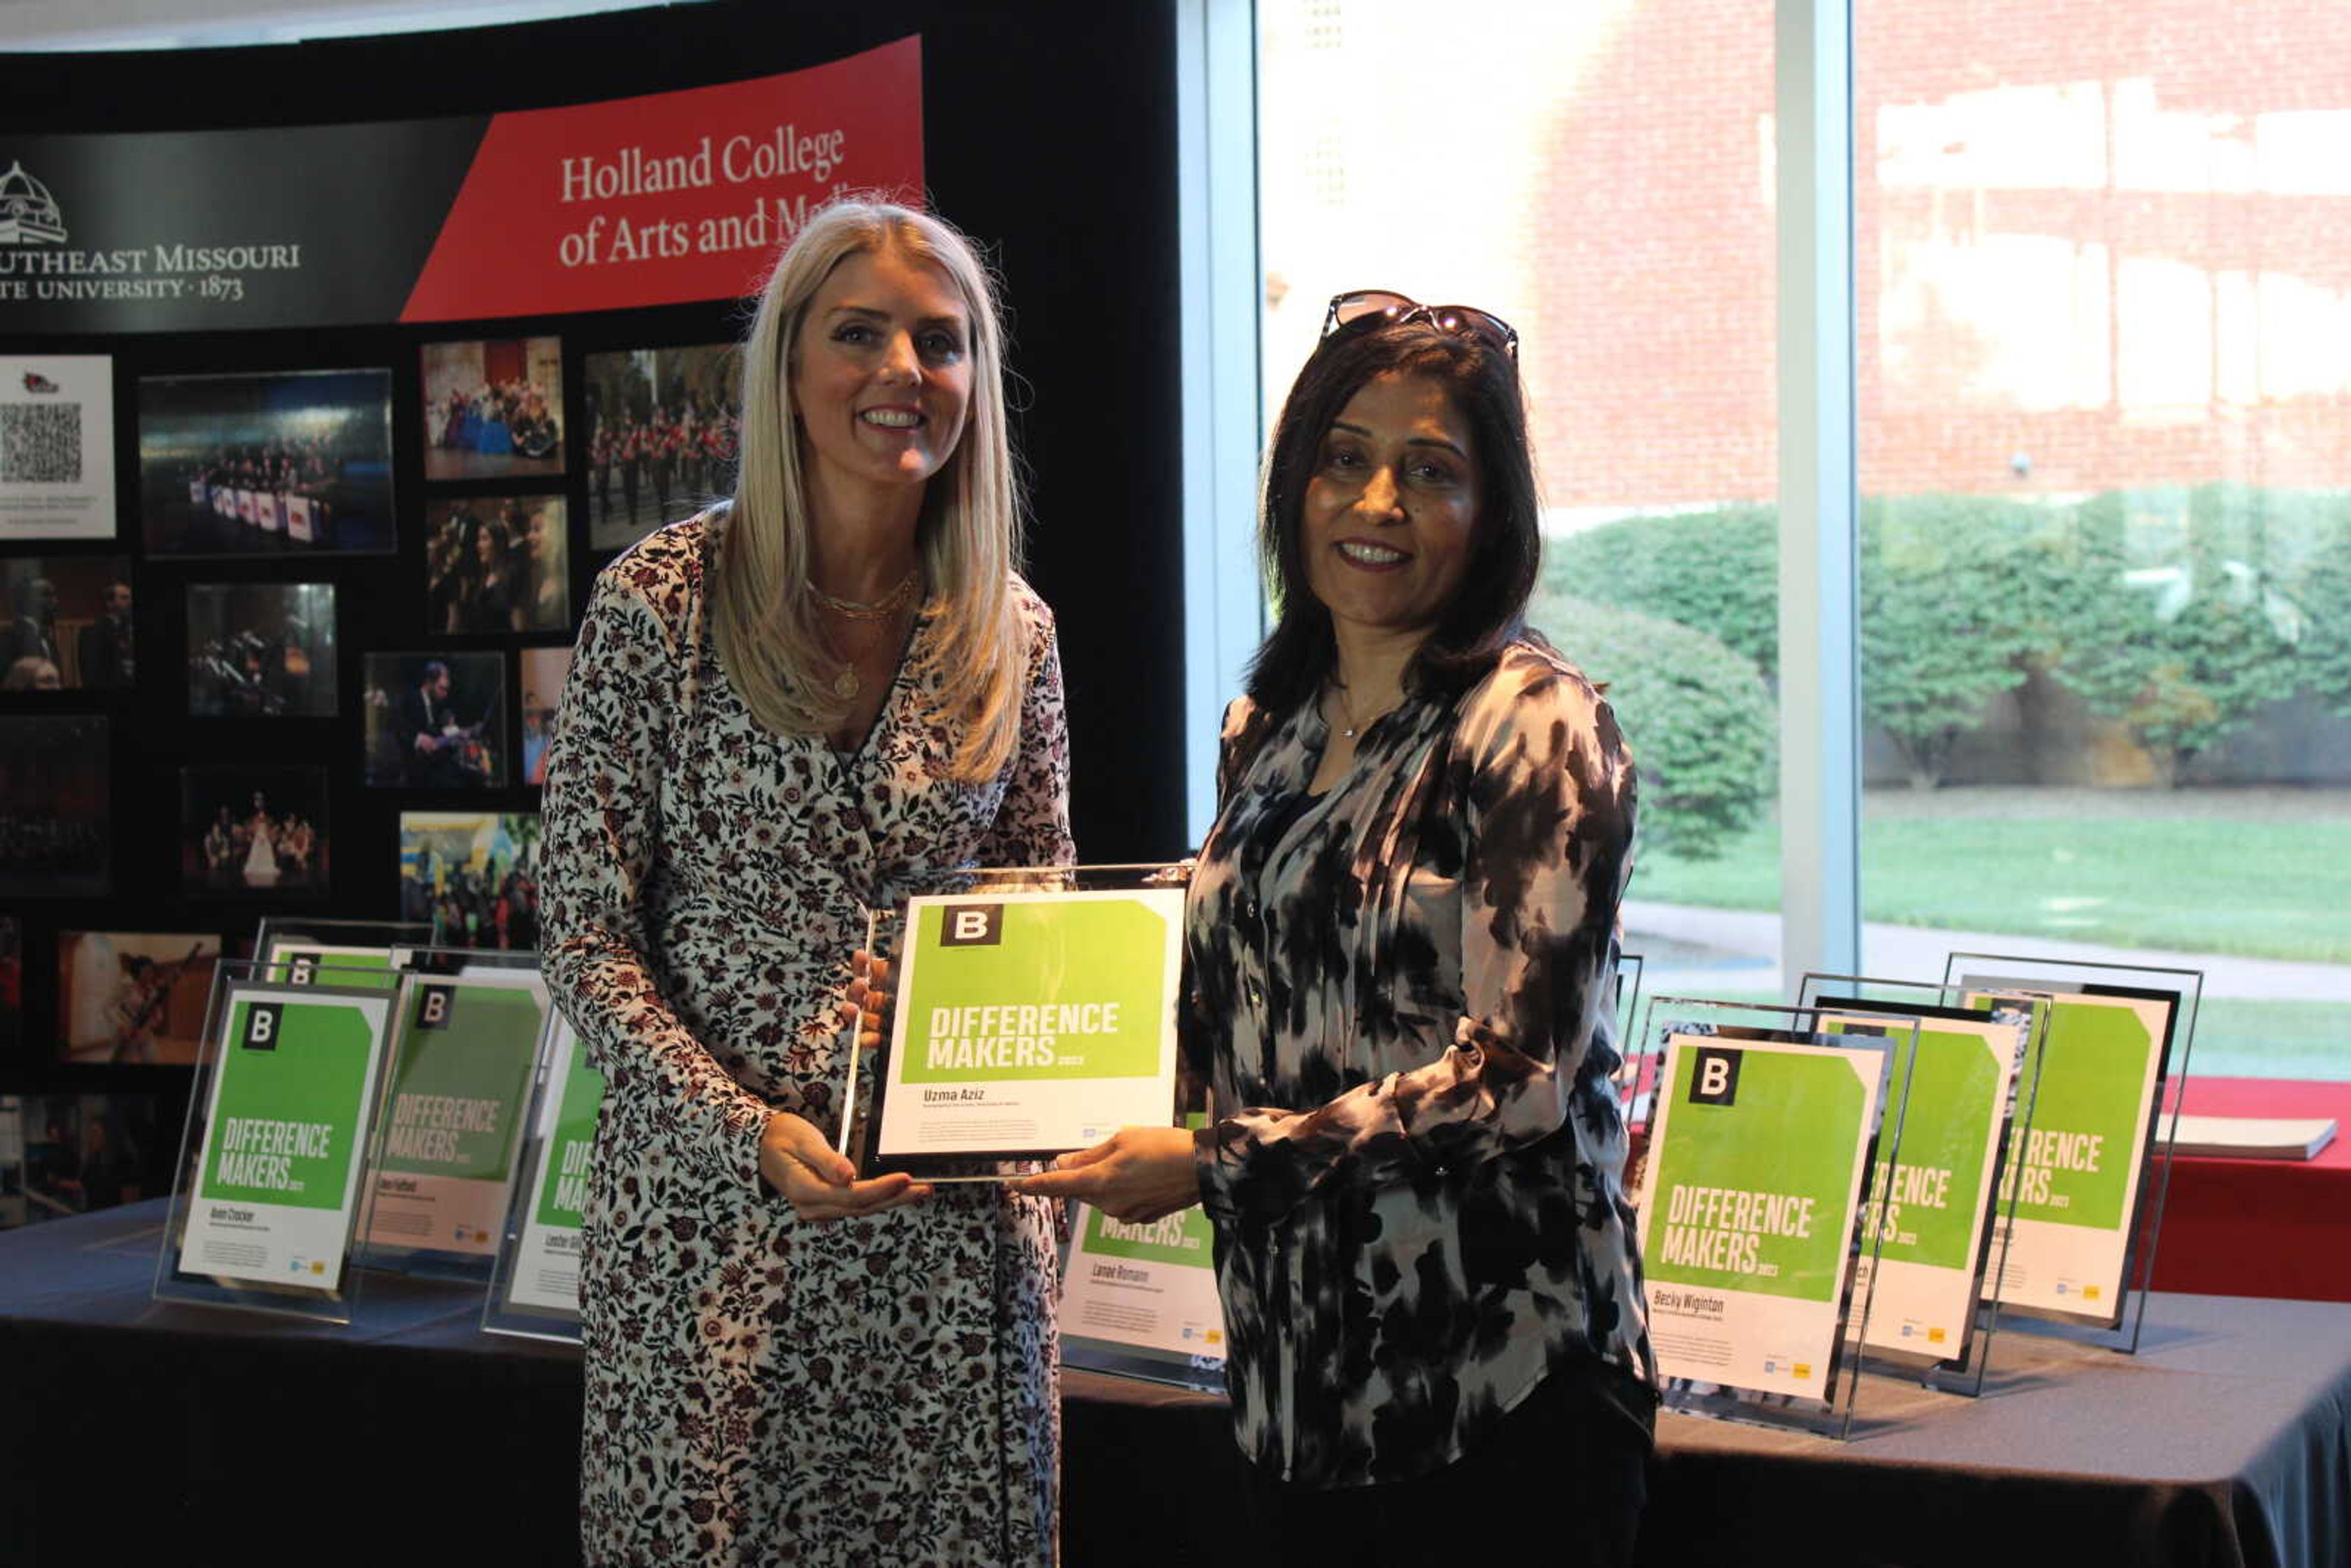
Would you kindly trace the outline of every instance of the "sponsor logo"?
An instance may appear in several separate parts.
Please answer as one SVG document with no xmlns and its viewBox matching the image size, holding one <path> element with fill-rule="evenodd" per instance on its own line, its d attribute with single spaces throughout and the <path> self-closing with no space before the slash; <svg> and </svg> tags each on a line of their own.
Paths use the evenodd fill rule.
<svg viewBox="0 0 2351 1568">
<path fill-rule="evenodd" d="M 0 176 L 0 244 L 26 245 L 62 245 L 68 236 L 60 207 L 44 184 L 23 169 L 21 162 L 13 161 L 8 171 Z"/>
<path fill-rule="evenodd" d="M 39 394 L 53 394 L 61 391 L 58 383 L 37 372 L 27 371 L 22 375 L 23 389 L 29 393 Z"/>
</svg>

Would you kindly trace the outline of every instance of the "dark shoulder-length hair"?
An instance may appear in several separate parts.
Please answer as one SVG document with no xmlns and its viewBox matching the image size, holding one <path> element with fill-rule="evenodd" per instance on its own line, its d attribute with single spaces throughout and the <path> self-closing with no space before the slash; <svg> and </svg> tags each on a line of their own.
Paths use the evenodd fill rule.
<svg viewBox="0 0 2351 1568">
<path fill-rule="evenodd" d="M 1470 427 L 1480 485 L 1480 506 L 1469 559 L 1458 590 L 1405 674 L 1405 688 L 1415 693 L 1459 691 L 1489 671 L 1500 652 L 1522 629 L 1525 608 L 1538 575 L 1541 549 L 1537 494 L 1521 387 L 1512 358 L 1483 338 L 1445 330 L 1425 320 L 1334 333 L 1322 341 L 1301 371 L 1274 429 L 1260 495 L 1259 549 L 1279 618 L 1250 664 L 1246 690 L 1258 707 L 1280 714 L 1314 698 L 1334 666 L 1335 644 L 1330 613 L 1311 591 L 1301 536 L 1304 498 L 1330 427 L 1364 385 L 1385 374 L 1423 376 L 1442 383 Z"/>
</svg>

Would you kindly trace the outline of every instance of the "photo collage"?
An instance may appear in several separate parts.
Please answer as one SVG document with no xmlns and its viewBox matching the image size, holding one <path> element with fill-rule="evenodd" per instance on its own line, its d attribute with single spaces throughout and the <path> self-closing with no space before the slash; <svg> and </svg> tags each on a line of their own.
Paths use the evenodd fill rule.
<svg viewBox="0 0 2351 1568">
<path fill-rule="evenodd" d="M 444 946 L 528 950 L 538 943 L 538 803 L 580 614 L 595 571 L 649 533 L 731 495 L 739 429 L 738 350 L 728 343 L 630 341 L 623 320 L 583 340 L 546 329 L 503 338 L 412 329 L 327 338 L 313 356 L 256 365 L 242 349 L 213 366 L 150 361 L 126 341 L 110 355 L 0 355 L 0 407 L 14 441 L 0 476 L 0 1228 L 102 1206 L 134 1189 L 141 1152 L 179 1109 L 220 962 L 249 956 L 256 924 L 273 913 L 428 921 Z"/>
</svg>

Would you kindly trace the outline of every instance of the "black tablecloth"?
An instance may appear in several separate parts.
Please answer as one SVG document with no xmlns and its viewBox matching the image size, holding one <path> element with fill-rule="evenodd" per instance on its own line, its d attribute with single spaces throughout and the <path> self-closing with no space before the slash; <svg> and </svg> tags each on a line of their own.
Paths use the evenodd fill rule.
<svg viewBox="0 0 2351 1568">
<path fill-rule="evenodd" d="M 0 1235 L 0 1563 L 226 1560 L 236 1548 L 351 1563 L 535 1564 L 572 1561 L 580 1376 L 572 1349 L 481 1333 L 478 1290 L 369 1275 L 349 1327 L 150 1300 L 164 1205 L 155 1202 Z M 2012 1331 L 2001 1336 L 1987 1396 L 1972 1401 L 1876 1375 L 1865 1381 L 1849 1444 L 1666 1415 L 1643 1542 L 1643 1563 L 1736 1564 L 1799 1556 L 1810 1563 L 2301 1565 L 2351 1563 L 2351 1310 L 2338 1304 L 2157 1294 L 2137 1357 Z M 1238 1463 L 1220 1399 L 1071 1370 L 1065 1377 L 1065 1561 L 1072 1566 L 1258 1562 L 1237 1508 Z M 1539 1500 L 1518 1500 L 1495 1521 L 1465 1521 L 1465 1551 L 1506 1544 L 1503 1528 L 1547 1527 Z"/>
</svg>

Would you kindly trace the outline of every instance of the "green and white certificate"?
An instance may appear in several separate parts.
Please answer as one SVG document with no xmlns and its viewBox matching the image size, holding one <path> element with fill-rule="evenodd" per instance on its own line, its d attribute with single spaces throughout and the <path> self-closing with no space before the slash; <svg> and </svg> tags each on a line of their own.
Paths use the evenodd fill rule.
<svg viewBox="0 0 2351 1568">
<path fill-rule="evenodd" d="M 411 975 L 405 979 L 366 1239 L 371 1246 L 486 1256 L 495 1253 L 501 1235 L 536 1055 L 549 1004 L 545 985 L 534 969 L 477 971 L 457 978 Z"/>
<path fill-rule="evenodd" d="M 177 1261 L 181 1272 L 256 1281 L 329 1294 L 340 1291 L 362 1166 L 360 1144 L 377 1086 L 392 998 L 336 996 L 308 988 L 231 981 L 224 1004 L 225 1035 L 212 1071 L 197 1171 Z"/>
<path fill-rule="evenodd" d="M 1915 1068 L 1898 1045 L 1890 1068 L 1886 1137 L 1892 1139 L 1894 1106 L 1905 1105 L 1896 1148 L 1878 1164 L 1865 1208 L 1865 1237 L 1855 1287 L 1856 1301 L 1868 1291 L 1869 1314 L 1864 1343 L 1870 1348 L 1949 1362 L 1962 1357 L 1972 1329 L 1993 1199 L 1993 1175 L 2011 1103 L 2011 1084 L 2032 1020 L 2021 1004 L 1986 1011 L 1933 1007 L 1907 1009 L 1918 1018 Z M 1839 1016 L 1837 1007 L 1874 1007 L 1869 1002 L 1823 997 L 1822 1026 L 1828 1033 L 1908 1034 L 1879 1019 Z M 1873 1271 L 1868 1235 L 1876 1231 L 1877 1262 Z"/>
<path fill-rule="evenodd" d="M 1650 1331 L 1661 1376 L 1767 1393 L 1825 1399 L 1836 1354 L 1865 1161 L 1876 1124 L 1884 1068 L 1883 1050 L 1675 1030 L 1669 1037 L 1653 1118 L 1639 1214 Z"/>
<path fill-rule="evenodd" d="M 1089 1146 L 1124 1125 L 1168 1126 L 1173 1115 L 1184 893 L 1176 886 L 1113 890 L 923 895 L 910 900 L 887 1057 L 880 1085 L 874 1158 L 881 1163 L 940 1156 L 1019 1157 Z"/>
<path fill-rule="evenodd" d="M 2176 999 L 2165 993 L 2102 987 L 2095 991 L 2048 994 L 2049 1020 L 2039 1049 L 2042 1061 L 2027 1062 L 2026 1083 L 2038 1080 L 2027 1135 L 2003 1174 L 2000 1207 L 2014 1197 L 2014 1222 L 1998 1283 L 1986 1291 L 2002 1304 L 2106 1325 L 2119 1322 L 2129 1248 L 2139 1204 L 2142 1172 Z"/>
<path fill-rule="evenodd" d="M 521 1195 L 524 1207 L 517 1247 L 505 1293 L 516 1306 L 569 1314 L 578 1313 L 582 1220 L 597 1121 L 605 1088 L 604 1076 L 590 1064 L 573 1025 L 559 1012 L 553 1020 L 548 1072 L 533 1140 L 538 1161 Z"/>
</svg>

